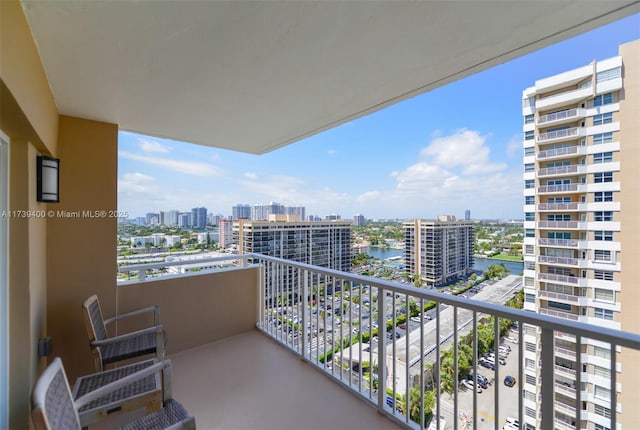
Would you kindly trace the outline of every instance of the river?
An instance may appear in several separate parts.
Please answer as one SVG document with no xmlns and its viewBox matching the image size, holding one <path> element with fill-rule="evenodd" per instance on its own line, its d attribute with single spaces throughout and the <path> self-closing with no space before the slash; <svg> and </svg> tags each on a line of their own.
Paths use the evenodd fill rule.
<svg viewBox="0 0 640 430">
<path fill-rule="evenodd" d="M 474 271 L 485 272 L 490 264 L 504 264 L 511 274 L 518 275 L 522 274 L 523 270 L 523 262 L 518 262 L 480 258 L 474 258 Z M 370 247 L 366 248 L 363 248 L 359 251 L 367 253 L 373 257 L 383 260 L 393 257 L 403 256 L 405 250 L 391 248 Z"/>
</svg>

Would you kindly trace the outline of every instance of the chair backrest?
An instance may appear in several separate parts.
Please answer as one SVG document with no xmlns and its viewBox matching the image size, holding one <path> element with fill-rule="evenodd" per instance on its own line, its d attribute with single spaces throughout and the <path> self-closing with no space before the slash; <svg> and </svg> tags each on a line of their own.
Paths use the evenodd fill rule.
<svg viewBox="0 0 640 430">
<path fill-rule="evenodd" d="M 103 340 L 107 338 L 107 333 L 97 295 L 93 295 L 85 300 L 82 307 L 84 312 L 86 328 L 91 341 L 96 340 Z"/>
<path fill-rule="evenodd" d="M 60 358 L 56 357 L 50 365 L 45 370 L 36 383 L 32 396 L 33 408 L 32 413 L 35 425 L 37 429 L 56 430 L 80 430 L 81 427 L 78 414 L 75 408 L 70 388 Z"/>
</svg>

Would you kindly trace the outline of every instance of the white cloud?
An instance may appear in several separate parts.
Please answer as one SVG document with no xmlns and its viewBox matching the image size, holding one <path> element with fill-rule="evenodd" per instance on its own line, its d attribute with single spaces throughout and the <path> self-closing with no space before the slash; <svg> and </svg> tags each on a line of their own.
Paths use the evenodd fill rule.
<svg viewBox="0 0 640 430">
<path fill-rule="evenodd" d="M 253 180 L 257 179 L 257 175 L 255 173 L 251 172 L 246 172 L 243 176 L 249 179 Z"/>
<path fill-rule="evenodd" d="M 522 141 L 520 136 L 518 135 L 514 135 L 508 142 L 506 151 L 509 158 L 513 158 L 519 155 L 520 155 L 522 148 Z"/>
<path fill-rule="evenodd" d="M 140 155 L 125 151 L 119 151 L 119 156 L 125 158 L 160 167 L 184 174 L 202 177 L 213 177 L 221 175 L 223 173 L 221 169 L 214 165 L 200 162 L 190 161 L 184 161 Z"/>
<path fill-rule="evenodd" d="M 336 154 L 337 152 L 337 151 L 333 149 L 329 149 L 331 150 L 328 150 L 328 155 L 331 156 Z"/>
<path fill-rule="evenodd" d="M 148 140 L 142 138 L 138 138 L 139 146 L 141 150 L 145 152 L 164 153 L 168 153 L 170 148 L 156 141 Z"/>
</svg>

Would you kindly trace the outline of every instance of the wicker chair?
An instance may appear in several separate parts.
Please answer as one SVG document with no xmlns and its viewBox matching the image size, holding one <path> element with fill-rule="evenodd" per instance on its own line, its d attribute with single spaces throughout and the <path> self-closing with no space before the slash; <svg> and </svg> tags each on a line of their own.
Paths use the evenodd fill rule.
<svg viewBox="0 0 640 430">
<path fill-rule="evenodd" d="M 55 358 L 51 364 L 47 367 L 36 383 L 32 396 L 33 407 L 32 414 L 35 427 L 39 430 L 80 430 L 81 426 L 78 411 L 82 407 L 100 398 L 158 372 L 163 371 L 163 407 L 157 411 L 128 423 L 119 428 L 126 430 L 151 429 L 195 429 L 195 418 L 191 417 L 181 404 L 171 398 L 170 374 L 171 364 L 169 360 L 158 363 L 92 391 L 74 401 L 70 389 L 66 375 L 60 358 Z"/>
<path fill-rule="evenodd" d="M 93 295 L 85 300 L 82 306 L 85 323 L 94 359 L 95 371 L 103 371 L 106 365 L 149 354 L 155 354 L 158 359 L 163 360 L 166 342 L 166 334 L 159 322 L 159 306 L 154 306 L 138 310 L 104 320 L 97 296 Z M 154 311 L 154 325 L 144 329 L 112 337 L 108 337 L 107 326 L 112 322 Z"/>
</svg>

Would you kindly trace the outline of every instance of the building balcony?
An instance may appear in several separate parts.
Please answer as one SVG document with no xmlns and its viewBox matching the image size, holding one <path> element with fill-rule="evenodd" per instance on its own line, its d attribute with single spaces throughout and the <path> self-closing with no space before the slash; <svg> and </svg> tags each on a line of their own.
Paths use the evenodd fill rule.
<svg viewBox="0 0 640 430">
<path fill-rule="evenodd" d="M 558 247 L 564 248 L 579 249 L 587 249 L 587 242 L 576 239 L 566 239 L 544 238 L 539 238 L 537 242 L 539 246 Z"/>
<path fill-rule="evenodd" d="M 572 127 L 559 130 L 550 131 L 545 133 L 542 133 L 537 136 L 537 143 L 552 143 L 565 141 L 572 140 L 577 138 L 586 136 L 586 127 Z"/>
<path fill-rule="evenodd" d="M 548 281 L 574 286 L 586 287 L 588 280 L 585 278 L 579 278 L 575 276 L 571 276 L 555 274 L 551 273 L 538 273 L 538 281 Z"/>
<path fill-rule="evenodd" d="M 587 166 L 579 165 L 575 165 L 563 166 L 559 166 L 539 169 L 537 173 L 538 177 L 559 176 L 569 176 L 579 174 L 583 174 L 587 173 Z"/>
<path fill-rule="evenodd" d="M 537 205 L 537 210 L 541 212 L 550 211 L 558 212 L 559 211 L 576 211 L 581 210 L 579 202 L 569 202 L 567 203 L 541 203 Z"/>
<path fill-rule="evenodd" d="M 549 315 L 555 317 L 564 319 L 572 321 L 579 321 L 579 315 L 569 313 L 546 308 L 541 308 L 540 307 L 539 312 L 544 315 Z"/>
<path fill-rule="evenodd" d="M 472 300 L 386 281 L 255 254 L 223 256 L 203 263 L 206 270 L 180 275 L 150 276 L 158 273 L 158 263 L 120 267 L 120 271 L 130 274 L 130 280 L 118 284 L 118 306 L 121 313 L 152 304 L 160 305 L 162 322 L 169 336 L 168 353 L 174 364 L 173 379 L 174 394 L 196 418 L 199 428 L 326 428 L 328 415 L 343 428 L 418 428 L 422 426 L 405 415 L 404 401 L 408 388 L 426 390 L 443 383 L 436 372 L 432 382 L 419 371 L 451 347 L 479 335 L 471 322 L 491 316 L 518 321 L 520 326 L 514 351 L 524 347 L 524 327 L 536 326 L 540 333 L 541 356 L 575 358 L 575 352 L 552 346 L 557 332 L 614 343 L 640 351 L 640 336 L 581 323 L 543 308 L 540 314 L 504 307 L 478 297 Z M 400 314 L 387 315 L 386 309 L 398 309 L 410 300 L 430 310 L 431 320 L 409 321 L 408 331 L 399 332 Z M 501 396 L 494 412 L 498 417 L 500 402 L 512 404 L 524 401 L 515 390 L 513 397 Z M 540 406 L 552 418 L 557 407 L 552 398 Z M 516 380 L 524 381 L 524 361 L 516 359 Z M 548 366 L 541 371 L 543 380 L 553 380 L 556 367 Z M 519 280 L 515 278 L 505 283 L 511 293 L 516 293 Z M 377 327 L 394 326 L 386 335 L 378 334 Z M 453 419 L 451 411 L 442 409 L 442 414 L 449 424 Z M 380 383 L 379 389 L 373 389 L 370 378 Z M 326 351 L 332 351 L 332 359 L 324 360 Z M 558 388 L 565 395 L 570 388 L 563 386 Z M 341 309 L 340 319 L 330 313 Z M 136 273 L 148 273 L 143 281 Z M 374 371 L 369 373 L 365 363 L 372 365 Z M 227 264 L 211 269 L 217 264 L 226 260 Z M 477 416 L 477 411 L 468 411 L 470 416 Z M 359 295 L 358 304 L 350 300 Z M 180 265 L 174 261 L 164 265 Z"/>
<path fill-rule="evenodd" d="M 576 121 L 577 120 L 586 117 L 586 109 L 582 108 L 577 109 L 569 109 L 552 113 L 546 115 L 542 115 L 537 118 L 536 125 L 541 126 L 548 127 Z"/>
<path fill-rule="evenodd" d="M 536 226 L 540 229 L 552 229 L 575 230 L 585 230 L 587 227 L 587 223 L 579 221 L 539 221 Z"/>
<path fill-rule="evenodd" d="M 538 160 L 545 159 L 555 159 L 573 157 L 579 155 L 586 155 L 587 151 L 586 146 L 579 145 L 573 145 L 573 146 L 558 148 L 550 149 L 538 152 L 537 157 Z"/>
<path fill-rule="evenodd" d="M 565 266 L 579 268 L 586 268 L 588 264 L 588 261 L 583 259 L 562 257 L 540 255 L 538 258 L 538 263 L 543 264 L 558 266 Z"/>
<path fill-rule="evenodd" d="M 560 93 L 545 97 L 538 98 L 535 103 L 536 110 L 544 110 L 553 109 L 564 106 L 574 105 L 588 98 L 593 96 L 594 89 L 591 86 L 586 88 L 576 89 Z"/>
<path fill-rule="evenodd" d="M 561 194 L 581 192 L 586 192 L 588 186 L 585 184 L 569 183 L 571 184 L 550 185 L 540 186 L 537 188 L 538 194 Z"/>
<path fill-rule="evenodd" d="M 549 300 L 578 305 L 580 300 L 579 296 L 565 294 L 553 292 L 542 290 L 538 290 L 538 297 L 541 299 Z"/>
</svg>

